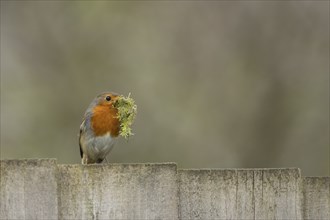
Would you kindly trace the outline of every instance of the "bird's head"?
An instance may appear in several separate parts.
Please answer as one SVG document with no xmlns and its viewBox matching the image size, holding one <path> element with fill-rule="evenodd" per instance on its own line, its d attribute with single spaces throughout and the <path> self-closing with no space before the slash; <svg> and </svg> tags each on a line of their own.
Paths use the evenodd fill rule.
<svg viewBox="0 0 330 220">
<path fill-rule="evenodd" d="M 114 103 L 116 102 L 119 97 L 119 94 L 112 92 L 106 92 L 97 96 L 94 101 L 94 104 L 101 107 L 109 108 L 113 108 Z"/>
</svg>

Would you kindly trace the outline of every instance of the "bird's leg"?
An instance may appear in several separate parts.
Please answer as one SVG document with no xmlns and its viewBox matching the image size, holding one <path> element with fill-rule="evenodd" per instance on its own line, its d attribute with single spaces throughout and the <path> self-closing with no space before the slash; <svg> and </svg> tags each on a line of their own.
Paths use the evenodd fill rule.
<svg viewBox="0 0 330 220">
<path fill-rule="evenodd" d="M 81 164 L 88 164 L 88 159 L 86 154 L 83 154 L 83 157 L 81 162 L 83 163 Z"/>
</svg>

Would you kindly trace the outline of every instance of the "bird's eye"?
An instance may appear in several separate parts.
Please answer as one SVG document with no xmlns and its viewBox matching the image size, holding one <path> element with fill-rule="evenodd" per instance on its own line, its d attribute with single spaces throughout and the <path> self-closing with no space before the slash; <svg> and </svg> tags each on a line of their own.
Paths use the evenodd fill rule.
<svg viewBox="0 0 330 220">
<path fill-rule="evenodd" d="M 111 97 L 110 96 L 106 96 L 106 100 L 109 101 L 111 100 Z"/>
</svg>

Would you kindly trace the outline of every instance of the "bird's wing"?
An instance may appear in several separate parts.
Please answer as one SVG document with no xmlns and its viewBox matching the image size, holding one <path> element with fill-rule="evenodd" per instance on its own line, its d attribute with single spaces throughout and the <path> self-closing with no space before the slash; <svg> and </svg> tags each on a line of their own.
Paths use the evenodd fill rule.
<svg viewBox="0 0 330 220">
<path fill-rule="evenodd" d="M 84 119 L 80 126 L 79 140 L 80 154 L 82 159 L 83 157 L 83 153 L 81 143 L 81 139 L 83 134 L 82 134 L 85 129 L 85 119 Z"/>
</svg>

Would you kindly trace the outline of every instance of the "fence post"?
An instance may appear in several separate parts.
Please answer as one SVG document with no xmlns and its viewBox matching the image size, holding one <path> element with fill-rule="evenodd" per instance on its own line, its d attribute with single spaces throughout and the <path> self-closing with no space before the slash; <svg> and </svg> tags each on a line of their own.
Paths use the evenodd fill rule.
<svg viewBox="0 0 330 220">
<path fill-rule="evenodd" d="M 303 189 L 302 191 L 303 195 L 303 207 L 304 219 L 330 219 L 330 177 L 303 177 Z"/>
<path fill-rule="evenodd" d="M 1 205 L 0 212 L 0 219 L 55 219 L 58 217 L 57 186 L 57 167 L 55 159 L 36 159 L 32 160 L 0 160 L 0 170 L 1 174 L 0 179 L 0 201 Z"/>
<path fill-rule="evenodd" d="M 83 165 L 59 165 L 59 218 L 62 219 L 178 219 L 178 208 L 176 168 L 176 164 L 172 163 L 165 163 L 163 164 L 121 164 Z"/>
<path fill-rule="evenodd" d="M 205 169 L 203 170 L 179 170 L 179 181 L 180 215 L 182 219 L 301 219 L 299 194 L 300 195 L 300 169 L 215 169 L 211 170 Z"/>
</svg>

